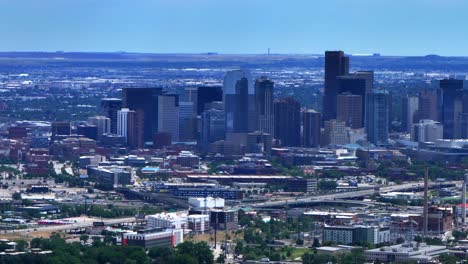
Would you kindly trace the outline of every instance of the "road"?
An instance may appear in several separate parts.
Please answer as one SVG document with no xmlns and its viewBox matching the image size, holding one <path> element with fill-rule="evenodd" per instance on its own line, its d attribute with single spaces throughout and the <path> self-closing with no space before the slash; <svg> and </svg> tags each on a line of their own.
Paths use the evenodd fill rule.
<svg viewBox="0 0 468 264">
<path fill-rule="evenodd" d="M 327 200 L 346 199 L 366 196 L 371 195 L 375 193 L 374 189 L 360 190 L 357 191 L 336 193 L 330 194 L 313 196 L 309 196 L 304 198 L 289 198 L 284 200 L 276 201 L 271 201 L 252 204 L 249 206 L 256 207 L 274 207 L 288 205 L 306 203 L 315 201 L 320 200 Z M 423 182 L 412 182 L 399 185 L 381 187 L 379 192 L 384 193 L 400 191 L 423 187 Z M 448 182 L 443 182 L 443 184 L 461 184 L 461 181 L 450 181 Z M 440 185 L 442 183 L 436 182 L 429 183 L 429 187 L 434 186 Z"/>
<path fill-rule="evenodd" d="M 101 218 L 79 217 L 76 218 L 67 218 L 67 220 L 75 220 L 76 222 L 72 224 L 60 225 L 53 225 L 39 226 L 32 228 L 23 229 L 9 230 L 3 231 L 2 233 L 15 233 L 22 232 L 20 233 L 39 232 L 53 232 L 66 230 L 70 229 L 74 229 L 85 228 L 93 226 L 93 222 L 101 221 Z M 106 225 L 110 225 L 123 223 L 134 222 L 136 217 L 125 217 L 127 218 L 109 219 L 102 219 L 102 220 Z"/>
</svg>

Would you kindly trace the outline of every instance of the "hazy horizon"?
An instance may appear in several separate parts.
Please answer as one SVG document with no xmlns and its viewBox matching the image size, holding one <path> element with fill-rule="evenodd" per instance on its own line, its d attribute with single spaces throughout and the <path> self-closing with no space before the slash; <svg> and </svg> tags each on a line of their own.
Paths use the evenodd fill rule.
<svg viewBox="0 0 468 264">
<path fill-rule="evenodd" d="M 445 56 L 468 56 L 468 36 L 464 34 L 468 19 L 464 12 L 468 9 L 468 2 L 461 0 L 433 1 L 429 0 L 356 0 L 352 1 L 342 0 L 313 1 L 301 0 L 292 1 L 246 0 L 200 0 L 194 1 L 172 0 L 142 0 L 137 2 L 129 0 L 111 0 L 107 1 L 91 0 L 45 0 L 41 1 L 29 0 L 16 1 L 0 0 L 0 32 L 2 32 L 1 51 L 54 52 L 60 50 L 75 52 L 110 52 L 121 51 L 143 53 L 200 53 L 215 52 L 225 54 L 265 54 L 269 47 L 272 54 L 320 54 L 327 50 L 343 50 L 350 54 L 379 53 L 392 56 L 422 56 L 430 54 Z"/>
</svg>

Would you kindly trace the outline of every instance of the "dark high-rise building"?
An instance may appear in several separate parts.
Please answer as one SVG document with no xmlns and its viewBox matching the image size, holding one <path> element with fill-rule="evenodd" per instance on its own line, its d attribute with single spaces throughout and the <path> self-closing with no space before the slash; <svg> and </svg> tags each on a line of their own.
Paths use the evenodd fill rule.
<svg viewBox="0 0 468 264">
<path fill-rule="evenodd" d="M 318 112 L 312 109 L 308 109 L 303 112 L 303 146 L 306 147 L 317 147 L 320 145 L 321 123 L 321 114 Z"/>
<path fill-rule="evenodd" d="M 158 102 L 158 132 L 166 132 L 171 134 L 171 139 L 174 141 L 179 141 L 179 96 L 176 94 L 163 94 L 159 95 Z"/>
<path fill-rule="evenodd" d="M 70 122 L 52 122 L 51 127 L 52 134 L 52 138 L 54 139 L 58 136 L 70 135 L 71 133 L 71 127 Z"/>
<path fill-rule="evenodd" d="M 124 88 L 123 91 L 123 107 L 128 108 L 137 112 L 143 124 L 143 139 L 145 142 L 152 141 L 154 133 L 158 132 L 158 96 L 163 93 L 161 88 Z"/>
<path fill-rule="evenodd" d="M 281 146 L 299 146 L 301 142 L 300 131 L 301 127 L 300 112 L 300 103 L 291 97 L 287 97 L 280 99 L 274 103 L 275 127 L 275 138 L 281 141 Z"/>
<path fill-rule="evenodd" d="M 223 99 L 223 94 L 222 87 L 218 86 L 202 86 L 197 88 L 197 105 L 196 103 L 197 111 L 197 115 L 201 115 L 204 110 L 205 110 L 205 106 L 207 103 L 211 103 L 217 101 L 222 101 Z"/>
<path fill-rule="evenodd" d="M 373 71 L 358 71 L 349 75 L 341 76 L 337 76 L 338 94 L 344 93 L 348 93 L 353 95 L 357 95 L 361 96 L 361 118 L 362 124 L 353 124 L 357 127 L 363 127 L 365 118 L 365 108 L 366 94 L 372 92 L 373 88 L 374 79 L 374 75 Z M 339 107 L 339 104 L 336 105 Z"/>
<path fill-rule="evenodd" d="M 461 137 L 461 122 L 460 118 L 463 111 L 463 80 L 449 79 L 440 80 L 440 87 L 442 94 L 442 122 L 444 127 L 443 134 L 445 139 L 453 139 Z"/>
<path fill-rule="evenodd" d="M 348 93 L 339 94 L 337 98 L 337 120 L 345 122 L 346 126 L 354 129 L 363 128 L 363 114 L 362 99 L 361 95 L 357 95 L 346 92 Z"/>
<path fill-rule="evenodd" d="M 263 76 L 255 81 L 255 100 L 257 115 L 257 129 L 262 132 L 268 133 L 274 137 L 274 84 L 275 83 Z"/>
<path fill-rule="evenodd" d="M 236 133 L 251 132 L 256 130 L 256 118 L 255 101 L 254 88 L 249 71 L 243 70 L 234 70 L 226 73 L 223 85 L 223 97 L 225 114 L 226 128 L 226 133 Z"/>
<path fill-rule="evenodd" d="M 389 133 L 390 104 L 390 95 L 385 91 L 376 91 L 376 92 L 367 94 L 366 110 L 366 125 L 367 137 L 368 141 L 374 144 L 379 145 L 385 145 L 388 143 Z"/>
<path fill-rule="evenodd" d="M 435 91 L 425 90 L 419 94 L 419 104 L 418 108 L 417 121 L 422 120 L 429 120 L 440 121 L 440 111 L 441 107 L 439 97 L 440 99 L 440 91 L 434 90 Z"/>
<path fill-rule="evenodd" d="M 80 135 L 84 136 L 91 139 L 98 140 L 98 130 L 97 126 L 93 125 L 81 125 L 77 126 L 77 134 Z"/>
<path fill-rule="evenodd" d="M 222 108 L 214 108 L 206 110 L 202 113 L 201 123 L 202 123 L 199 143 L 199 147 L 202 152 L 208 152 L 210 144 L 216 141 L 225 139 L 225 114 Z"/>
<path fill-rule="evenodd" d="M 325 51 L 325 82 L 323 104 L 322 108 L 323 116 L 324 120 L 336 119 L 337 103 L 337 95 L 339 94 L 337 77 L 340 76 L 347 75 L 349 72 L 349 58 L 344 56 L 343 51 Z"/>
<path fill-rule="evenodd" d="M 104 116 L 109 118 L 111 123 L 111 133 L 116 134 L 117 132 L 117 113 L 122 107 L 122 100 L 117 98 L 103 98 L 101 101 L 101 114 Z"/>
</svg>

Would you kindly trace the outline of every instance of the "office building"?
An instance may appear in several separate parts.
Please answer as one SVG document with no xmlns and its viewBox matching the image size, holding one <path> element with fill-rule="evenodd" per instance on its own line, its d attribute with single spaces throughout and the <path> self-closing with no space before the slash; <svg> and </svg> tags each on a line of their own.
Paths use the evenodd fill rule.
<svg viewBox="0 0 468 264">
<path fill-rule="evenodd" d="M 385 91 L 375 91 L 377 92 L 367 94 L 366 111 L 366 130 L 369 143 L 370 142 L 377 145 L 386 145 L 388 142 L 390 110 L 390 95 Z"/>
<path fill-rule="evenodd" d="M 448 79 L 440 80 L 440 88 L 442 95 L 442 122 L 444 127 L 444 131 L 443 131 L 445 139 L 455 139 L 461 137 L 461 123 L 460 116 L 463 112 L 463 80 Z"/>
<path fill-rule="evenodd" d="M 337 102 L 338 102 L 337 109 L 337 120 L 344 121 L 346 126 L 354 129 L 358 129 L 363 127 L 363 109 L 362 102 L 363 98 L 361 95 L 357 95 L 346 92 L 338 95 Z"/>
<path fill-rule="evenodd" d="M 109 134 L 111 131 L 111 119 L 104 116 L 93 116 L 95 117 L 91 117 L 88 119 L 89 123 L 97 127 L 98 139 L 100 140 L 104 134 Z"/>
<path fill-rule="evenodd" d="M 139 117 L 143 126 L 142 132 L 143 136 L 143 141 L 146 142 L 152 141 L 154 133 L 158 132 L 158 97 L 162 92 L 162 88 L 124 88 L 123 91 L 123 96 L 122 107 L 131 109 L 138 113 Z"/>
<path fill-rule="evenodd" d="M 198 233 L 205 233 L 205 232 L 210 230 L 210 215 L 200 214 L 192 214 L 187 216 L 188 228 L 191 232 Z"/>
<path fill-rule="evenodd" d="M 122 107 L 122 100 L 118 98 L 103 98 L 101 101 L 101 115 L 102 115 L 110 119 L 110 123 L 111 127 L 110 132 L 114 134 L 118 133 L 117 132 L 117 113 Z"/>
<path fill-rule="evenodd" d="M 411 242 L 409 243 L 401 244 L 366 250 L 364 253 L 367 261 L 374 262 L 374 264 L 377 260 L 382 263 L 402 263 L 406 262 L 425 263 L 438 263 L 437 259 L 440 255 L 447 254 L 449 251 L 446 246 L 428 245 L 424 243 Z"/>
<path fill-rule="evenodd" d="M 163 132 L 170 133 L 172 141 L 179 141 L 179 99 L 178 95 L 172 94 L 163 94 L 158 96 L 158 132 Z"/>
<path fill-rule="evenodd" d="M 197 98 L 195 106 L 196 106 L 196 113 L 197 115 L 201 115 L 206 109 L 207 111 L 206 104 L 219 101 L 223 101 L 223 91 L 221 86 L 201 86 L 197 88 Z"/>
<path fill-rule="evenodd" d="M 202 123 L 201 127 L 200 140 L 200 148 L 206 151 L 208 150 L 210 143 L 221 140 L 225 139 L 225 113 L 221 106 L 220 108 L 216 109 L 212 109 L 206 110 L 202 113 L 201 123 Z"/>
<path fill-rule="evenodd" d="M 416 115 L 420 112 L 418 111 L 419 105 L 419 97 L 408 96 L 404 98 L 403 97 L 402 108 L 402 114 L 401 112 L 402 117 L 401 120 L 404 131 L 408 133 L 411 133 L 413 126 L 413 125 L 416 121 L 417 117 Z"/>
<path fill-rule="evenodd" d="M 188 216 L 186 212 L 179 212 L 167 213 L 163 212 L 158 214 L 150 215 L 147 218 L 148 223 L 147 224 L 148 228 L 163 228 L 180 229 L 184 229 L 188 228 L 187 221 L 187 216 Z"/>
<path fill-rule="evenodd" d="M 378 244 L 390 242 L 390 230 L 388 227 L 368 226 L 331 226 L 325 225 L 323 232 L 323 241 L 330 241 L 339 244 L 344 244 L 346 245 L 355 243 L 362 244 Z"/>
<path fill-rule="evenodd" d="M 262 76 L 261 78 L 256 80 L 255 85 L 255 104 L 256 104 L 258 131 L 270 134 L 274 137 L 274 83 L 266 77 Z"/>
<path fill-rule="evenodd" d="M 97 126 L 93 125 L 78 125 L 77 128 L 77 134 L 95 140 L 99 139 L 98 138 L 98 131 Z"/>
<path fill-rule="evenodd" d="M 174 248 L 179 244 L 183 242 L 183 233 L 184 233 L 182 229 L 169 229 L 164 231 L 155 229 L 142 230 L 135 232 L 127 232 L 122 235 L 122 246 L 136 246 L 143 247 L 148 250 L 152 248 L 163 248 L 170 247 Z"/>
<path fill-rule="evenodd" d="M 126 185 L 131 183 L 131 168 L 124 166 L 100 166 L 96 167 L 87 167 L 88 176 L 95 177 L 97 185 L 111 190 L 113 186 L 118 185 Z"/>
<path fill-rule="evenodd" d="M 256 132 L 249 133 L 247 134 L 246 143 L 246 153 L 259 153 L 263 154 L 267 156 L 270 156 L 271 152 L 272 142 L 272 137 L 270 134 L 259 131 L 254 131 Z"/>
<path fill-rule="evenodd" d="M 334 120 L 329 120 L 324 122 L 324 130 L 323 145 L 344 145 L 349 143 L 349 142 L 346 125 L 344 121 Z"/>
<path fill-rule="evenodd" d="M 287 97 L 280 99 L 274 103 L 275 127 L 275 138 L 279 140 L 282 146 L 300 146 L 301 140 L 300 134 L 301 132 L 300 107 L 300 103 L 291 97 Z"/>
<path fill-rule="evenodd" d="M 197 210 L 220 209 L 224 208 L 225 202 L 225 200 L 221 198 L 206 197 L 202 198 L 201 198 L 192 197 L 188 198 L 188 203 L 193 209 Z"/>
<path fill-rule="evenodd" d="M 57 136 L 63 136 L 70 135 L 71 133 L 71 127 L 69 122 L 52 122 L 51 127 L 52 133 L 52 137 L 53 141 Z"/>
<path fill-rule="evenodd" d="M 354 128 L 360 128 L 364 127 L 365 114 L 366 108 L 365 110 L 366 94 L 373 92 L 374 75 L 374 71 L 358 71 L 351 74 L 346 75 L 337 77 L 338 87 L 338 95 L 343 93 L 348 94 L 357 95 L 361 96 L 361 113 L 362 117 L 361 120 L 361 124 L 354 124 Z M 339 107 L 339 104 L 336 106 Z"/>
<path fill-rule="evenodd" d="M 418 107 L 418 112 L 416 120 L 418 121 L 424 119 L 438 121 L 440 121 L 441 103 L 440 96 L 440 90 L 424 90 L 419 94 Z"/>
<path fill-rule="evenodd" d="M 308 109 L 303 112 L 303 146 L 306 147 L 316 147 L 320 145 L 321 123 L 321 114 L 318 112 L 312 109 Z"/>
<path fill-rule="evenodd" d="M 212 210 L 210 213 L 210 219 L 211 225 L 214 229 L 221 230 L 233 230 L 237 229 L 238 221 L 238 212 L 234 210 Z"/>
<path fill-rule="evenodd" d="M 117 132 L 116 134 L 124 137 L 125 139 L 125 143 L 128 143 L 129 125 L 129 115 L 136 112 L 127 108 L 123 108 L 117 112 Z"/>
<path fill-rule="evenodd" d="M 186 89 L 185 87 L 183 98 L 182 96 L 182 101 L 187 102 L 191 102 L 193 107 L 192 112 L 195 116 L 197 114 L 198 96 L 198 88 L 194 87 L 187 87 Z"/>
<path fill-rule="evenodd" d="M 411 135 L 411 140 L 414 141 L 422 143 L 425 142 L 435 142 L 439 139 L 443 139 L 443 125 L 439 122 L 431 120 L 427 120 L 423 119 L 424 120 L 421 120 L 417 123 L 413 125 L 413 129 Z"/>
<path fill-rule="evenodd" d="M 322 111 L 324 120 L 336 119 L 337 102 L 337 98 L 339 91 L 337 76 L 341 76 L 349 74 L 349 57 L 344 56 L 343 51 L 325 51 L 325 82 L 323 102 Z"/>
<path fill-rule="evenodd" d="M 223 84 L 223 97 L 225 114 L 226 132 L 238 133 L 255 131 L 256 127 L 256 119 L 254 87 L 250 73 L 246 70 L 234 70 L 226 73 Z"/>
<path fill-rule="evenodd" d="M 195 141 L 196 134 L 197 128 L 197 120 L 194 111 L 194 106 L 193 102 L 179 102 L 179 140 L 183 142 L 190 141 Z"/>
</svg>

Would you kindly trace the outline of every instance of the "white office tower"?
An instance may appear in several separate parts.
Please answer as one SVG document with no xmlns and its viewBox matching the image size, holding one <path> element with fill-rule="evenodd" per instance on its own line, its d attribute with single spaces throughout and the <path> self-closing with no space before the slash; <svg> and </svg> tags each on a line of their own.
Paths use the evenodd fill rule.
<svg viewBox="0 0 468 264">
<path fill-rule="evenodd" d="M 128 143 L 128 121 L 129 113 L 135 111 L 132 111 L 127 108 L 123 108 L 117 112 L 117 134 L 124 137 L 125 138 L 125 142 Z"/>
<path fill-rule="evenodd" d="M 95 117 L 90 117 L 88 120 L 91 124 L 96 126 L 97 127 L 98 137 L 99 139 L 104 134 L 109 134 L 111 130 L 111 119 L 103 116 L 93 116 Z"/>
<path fill-rule="evenodd" d="M 225 109 L 226 133 L 245 133 L 255 131 L 256 127 L 255 92 L 253 81 L 249 71 L 245 70 L 234 70 L 226 73 L 223 84 L 223 98 Z"/>
<path fill-rule="evenodd" d="M 158 96 L 158 132 L 166 132 L 171 134 L 172 141 L 179 141 L 179 100 L 178 95 L 172 94 L 164 94 Z"/>
<path fill-rule="evenodd" d="M 440 122 L 424 119 L 426 120 L 420 120 L 419 123 L 413 125 L 413 129 L 411 135 L 411 140 L 417 142 L 423 143 L 424 142 L 436 142 L 436 140 L 444 138 L 443 137 L 443 126 Z"/>
</svg>

